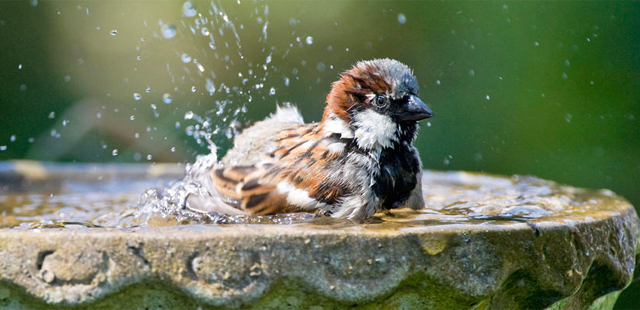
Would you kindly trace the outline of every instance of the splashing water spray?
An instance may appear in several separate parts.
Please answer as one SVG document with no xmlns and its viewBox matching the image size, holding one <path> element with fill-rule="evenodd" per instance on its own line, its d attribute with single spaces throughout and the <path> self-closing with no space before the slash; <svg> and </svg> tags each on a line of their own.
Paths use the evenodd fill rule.
<svg viewBox="0 0 640 310">
<path fill-rule="evenodd" d="M 152 219 L 172 217 L 179 221 L 217 223 L 288 223 L 294 220 L 308 218 L 309 214 L 299 214 L 268 216 L 252 216 L 215 214 L 192 208 L 188 205 L 188 200 L 198 199 L 207 203 L 225 205 L 221 197 L 213 190 L 209 176 L 210 171 L 219 164 L 214 136 L 222 134 L 229 140 L 237 133 L 237 118 L 247 111 L 246 104 L 251 103 L 256 93 L 267 92 L 264 88 L 273 59 L 273 48 L 263 48 L 264 64 L 253 64 L 246 61 L 242 51 L 241 37 L 239 31 L 245 29 L 244 25 L 238 24 L 225 12 L 220 3 L 210 2 L 210 7 L 200 11 L 192 1 L 185 1 L 182 6 L 183 20 L 177 25 L 160 22 L 160 39 L 173 40 L 182 33 L 194 36 L 205 36 L 208 40 L 208 50 L 197 57 L 192 53 L 176 52 L 184 66 L 183 71 L 191 74 L 195 73 L 196 79 L 204 80 L 204 95 L 223 97 L 215 101 L 215 108 L 201 116 L 190 110 L 184 114 L 184 121 L 191 123 L 185 126 L 186 134 L 194 138 L 198 145 L 207 147 L 209 153 L 205 155 L 198 155 L 194 163 L 186 165 L 184 179 L 165 188 L 154 188 L 146 190 L 139 199 L 136 210 L 126 212 L 122 216 L 133 221 L 130 225 L 147 225 Z M 198 59 L 199 56 L 212 57 L 217 61 L 224 62 L 226 70 L 244 65 L 238 72 L 238 85 L 233 85 L 234 81 L 227 81 L 216 86 L 216 74 Z M 267 39 L 269 6 L 257 3 L 253 13 L 256 22 L 261 25 L 257 41 L 265 46 Z M 174 96 L 167 92 L 161 98 L 166 105 L 175 101 Z M 272 86 L 268 91 L 268 95 L 275 95 L 276 89 Z M 200 86 L 190 85 L 191 92 L 197 92 Z M 222 49 L 236 51 L 223 56 Z M 176 79 L 168 63 L 167 71 Z M 311 44 L 313 39 L 309 36 L 306 41 L 307 45 Z M 285 86 L 289 86 L 289 78 L 285 77 Z M 291 44 L 284 54 L 288 54 Z M 231 36 L 224 36 L 227 31 Z M 177 121 L 176 128 L 181 126 Z"/>
</svg>

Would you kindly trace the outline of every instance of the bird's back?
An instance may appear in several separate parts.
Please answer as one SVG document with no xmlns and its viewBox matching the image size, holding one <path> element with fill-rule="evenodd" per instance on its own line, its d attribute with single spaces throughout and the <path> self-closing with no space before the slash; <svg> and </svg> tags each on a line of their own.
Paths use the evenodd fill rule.
<svg viewBox="0 0 640 310">
<path fill-rule="evenodd" d="M 278 106 L 276 112 L 268 117 L 264 120 L 257 122 L 253 125 L 243 130 L 241 134 L 234 139 L 234 145 L 221 160 L 222 164 L 228 167 L 238 165 L 253 165 L 259 163 L 261 154 L 272 153 L 277 147 L 276 143 L 278 133 L 286 129 L 298 126 L 304 123 L 303 118 L 295 106 L 286 106 L 282 107 Z"/>
</svg>

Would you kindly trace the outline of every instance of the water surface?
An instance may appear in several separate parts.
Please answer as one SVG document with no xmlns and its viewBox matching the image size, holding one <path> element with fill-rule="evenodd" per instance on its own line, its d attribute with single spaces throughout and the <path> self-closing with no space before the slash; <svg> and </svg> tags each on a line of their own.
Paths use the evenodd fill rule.
<svg viewBox="0 0 640 310">
<path fill-rule="evenodd" d="M 235 224 L 308 225 L 326 227 L 360 226 L 371 229 L 396 229 L 436 225 L 460 224 L 497 225 L 512 223 L 596 219 L 616 212 L 620 205 L 619 197 L 607 190 L 595 190 L 579 189 L 529 176 L 504 177 L 477 173 L 424 171 L 422 183 L 426 206 L 420 210 L 398 209 L 378 214 L 362 223 L 301 213 L 269 216 L 235 216 L 198 212 L 189 208 L 186 199 L 191 194 L 197 193 L 215 199 L 215 193 L 207 193 L 194 178 L 198 175 L 206 174 L 214 158 L 202 156 L 192 165 L 150 165 L 42 164 L 34 162 L 8 162 L 0 165 L 0 227 L 21 229 L 65 227 L 125 227 L 203 224 L 229 225 Z"/>
</svg>

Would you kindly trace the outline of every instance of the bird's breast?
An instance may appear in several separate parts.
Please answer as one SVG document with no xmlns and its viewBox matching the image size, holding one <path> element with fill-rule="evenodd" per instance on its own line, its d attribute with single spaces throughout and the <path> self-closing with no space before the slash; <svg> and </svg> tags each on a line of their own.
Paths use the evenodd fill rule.
<svg viewBox="0 0 640 310">
<path fill-rule="evenodd" d="M 380 172 L 375 178 L 375 183 L 373 186 L 374 194 L 379 197 L 383 206 L 387 208 L 392 208 L 400 203 L 404 202 L 409 197 L 411 192 L 415 187 L 417 183 L 417 178 L 416 176 L 420 169 L 419 160 L 414 153 L 409 150 L 384 149 L 380 156 Z"/>
</svg>

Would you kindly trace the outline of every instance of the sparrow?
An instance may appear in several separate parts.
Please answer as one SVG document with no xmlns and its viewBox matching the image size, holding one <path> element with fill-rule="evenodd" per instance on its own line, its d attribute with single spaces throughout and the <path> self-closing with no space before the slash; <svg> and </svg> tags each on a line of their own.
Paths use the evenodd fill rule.
<svg viewBox="0 0 640 310">
<path fill-rule="evenodd" d="M 424 205 L 421 183 L 422 164 L 417 149 L 411 144 L 418 132 L 418 121 L 434 116 L 432 110 L 418 97 L 419 89 L 417 81 L 411 69 L 400 61 L 389 59 L 375 59 L 357 63 L 340 75 L 338 80 L 332 83 L 331 91 L 326 98 L 326 105 L 321 121 L 305 124 L 296 106 L 277 107 L 276 113 L 246 129 L 234 139 L 234 145 L 220 162 L 211 169 L 207 181 L 223 203 L 213 211 L 228 214 L 267 215 L 283 213 L 304 212 L 360 221 L 378 212 L 400 207 L 419 209 Z M 197 203 L 190 202 L 192 209 L 198 209 Z"/>
</svg>

